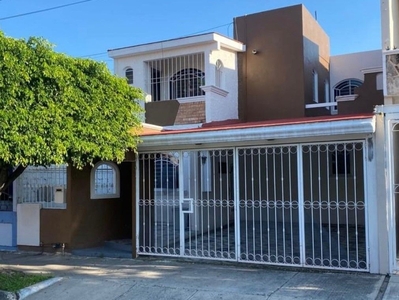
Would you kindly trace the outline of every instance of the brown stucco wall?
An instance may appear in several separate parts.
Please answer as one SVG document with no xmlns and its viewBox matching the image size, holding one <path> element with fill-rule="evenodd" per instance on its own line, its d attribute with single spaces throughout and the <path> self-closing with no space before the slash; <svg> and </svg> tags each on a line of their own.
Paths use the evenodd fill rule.
<svg viewBox="0 0 399 300">
<path fill-rule="evenodd" d="M 373 113 L 375 105 L 383 105 L 384 101 L 383 90 L 377 90 L 377 77 L 378 73 L 365 74 L 363 85 L 355 89 L 355 94 L 359 95 L 354 101 L 338 102 L 338 114 L 340 115 L 360 113 Z"/>
<path fill-rule="evenodd" d="M 238 54 L 239 80 L 239 118 L 243 121 L 257 121 L 274 119 L 304 117 L 304 81 L 302 19 L 302 4 L 290 7 L 253 14 L 236 18 L 234 26 L 235 38 L 246 45 L 246 52 Z M 252 54 L 253 50 L 257 50 L 257 54 Z"/>
<path fill-rule="evenodd" d="M 328 115 L 329 111 L 325 109 L 318 109 L 306 110 L 305 105 L 313 103 L 313 70 L 317 70 L 319 87 L 319 102 L 325 102 L 324 95 L 325 81 L 329 76 L 329 63 L 330 49 L 328 36 L 302 4 L 235 18 L 235 38 L 242 42 L 246 45 L 246 53 L 238 53 L 239 87 L 239 118 L 243 121 L 258 121 L 275 119 L 298 118 L 298 117 Z M 252 54 L 253 50 L 257 50 L 257 54 Z"/>
<path fill-rule="evenodd" d="M 41 241 L 45 244 L 63 242 L 67 243 L 66 251 L 76 248 L 92 247 L 96 246 L 107 240 L 132 238 L 132 207 L 134 176 L 134 162 L 124 162 L 119 165 L 120 175 L 120 198 L 110 199 L 90 199 L 90 175 L 91 167 L 86 167 L 82 170 L 78 170 L 74 168 L 68 168 L 67 193 L 67 209 L 63 210 L 42 210 L 41 215 Z"/>
<path fill-rule="evenodd" d="M 174 125 L 179 108 L 180 104 L 177 100 L 168 100 L 166 101 L 161 101 L 149 102 L 145 104 L 145 119 L 146 123 L 162 126 Z"/>
</svg>

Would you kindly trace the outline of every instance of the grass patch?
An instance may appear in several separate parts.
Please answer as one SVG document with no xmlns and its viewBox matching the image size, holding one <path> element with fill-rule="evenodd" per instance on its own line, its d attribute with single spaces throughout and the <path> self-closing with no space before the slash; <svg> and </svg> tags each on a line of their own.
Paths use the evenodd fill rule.
<svg viewBox="0 0 399 300">
<path fill-rule="evenodd" d="M 21 289 L 37 283 L 48 279 L 53 277 L 48 274 L 27 274 L 21 271 L 17 271 L 6 269 L 0 269 L 0 290 L 11 292 L 15 292 Z"/>
</svg>

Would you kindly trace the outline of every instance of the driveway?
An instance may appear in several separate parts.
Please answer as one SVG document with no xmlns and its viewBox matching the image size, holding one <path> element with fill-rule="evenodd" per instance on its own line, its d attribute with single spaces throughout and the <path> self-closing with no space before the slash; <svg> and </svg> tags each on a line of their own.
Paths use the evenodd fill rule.
<svg viewBox="0 0 399 300">
<path fill-rule="evenodd" d="M 230 264 L 214 262 L 198 262 L 159 258 L 120 259 L 104 258 L 91 258 L 68 255 L 21 253 L 0 253 L 0 268 L 10 268 L 33 272 L 51 272 L 56 276 L 63 276 L 63 280 L 27 298 L 32 299 L 137 299 L 188 299 L 192 300 L 199 299 L 347 299 L 375 299 L 380 296 L 379 291 L 385 276 L 359 273 L 327 272 L 304 270 L 282 269 L 264 266 L 257 266 L 245 264 Z"/>
</svg>

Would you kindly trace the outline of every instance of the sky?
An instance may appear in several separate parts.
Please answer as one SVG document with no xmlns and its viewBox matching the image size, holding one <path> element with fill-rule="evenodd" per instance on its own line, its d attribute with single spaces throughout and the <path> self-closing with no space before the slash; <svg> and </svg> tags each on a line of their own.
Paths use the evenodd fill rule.
<svg viewBox="0 0 399 300">
<path fill-rule="evenodd" d="M 302 3 L 313 15 L 317 15 L 317 20 L 330 38 L 331 55 L 379 49 L 381 44 L 380 0 L 304 0 L 300 1 L 284 0 L 212 0 L 197 1 L 193 0 L 147 0 L 141 1 L 125 0 L 0 0 L 0 29 L 8 36 L 16 38 L 27 38 L 31 36 L 39 36 L 45 38 L 55 45 L 55 50 L 76 57 L 87 57 L 106 62 L 112 70 L 112 61 L 107 54 L 106 50 L 208 32 L 216 32 L 233 38 L 233 18 L 249 14 Z M 36 11 L 76 3 L 80 3 L 39 13 L 27 14 Z M 22 14 L 28 15 L 13 17 Z"/>
</svg>

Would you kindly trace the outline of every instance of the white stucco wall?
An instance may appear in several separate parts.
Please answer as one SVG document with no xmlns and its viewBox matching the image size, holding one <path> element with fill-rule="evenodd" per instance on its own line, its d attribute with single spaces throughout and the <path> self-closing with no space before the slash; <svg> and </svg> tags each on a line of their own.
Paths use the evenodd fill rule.
<svg viewBox="0 0 399 300">
<path fill-rule="evenodd" d="M 40 246 L 40 216 L 41 204 L 29 204 L 26 203 L 22 204 L 17 204 L 17 245 L 32 246 Z"/>
<path fill-rule="evenodd" d="M 133 86 L 140 88 L 147 94 L 145 101 L 151 101 L 151 88 L 146 81 L 149 76 L 148 72 L 150 71 L 146 62 L 168 58 L 202 53 L 204 65 L 201 68 L 196 61 L 188 61 L 184 63 L 186 69 L 192 67 L 205 72 L 205 86 L 215 85 L 215 66 L 218 59 L 222 60 L 223 66 L 221 88 L 228 92 L 226 97 L 221 97 L 217 95 L 206 95 L 206 122 L 234 119 L 238 118 L 238 82 L 237 59 L 237 53 L 231 49 L 225 48 L 216 41 L 207 43 L 183 46 L 182 45 L 178 48 L 166 49 L 160 49 L 156 51 L 144 52 L 123 57 L 118 57 L 114 59 L 114 66 L 115 74 L 121 77 L 125 77 L 125 70 L 130 66 L 133 70 Z M 161 85 L 161 95 L 167 95 L 169 88 L 169 78 L 174 75 L 175 70 L 166 70 L 160 75 L 165 77 L 165 83 Z"/>
<path fill-rule="evenodd" d="M 225 97 L 214 93 L 206 98 L 206 122 L 219 121 L 238 118 L 238 81 L 237 58 L 237 53 L 223 49 L 211 52 L 209 56 L 209 60 L 208 83 L 212 85 L 216 85 L 216 63 L 218 59 L 223 63 L 221 78 L 221 84 L 220 88 L 228 92 L 228 93 Z"/>
<path fill-rule="evenodd" d="M 382 70 L 382 54 L 381 50 L 372 50 L 374 51 L 369 51 L 333 56 L 331 56 L 330 61 L 330 91 L 331 89 L 330 98 L 333 100 L 334 93 L 333 93 L 335 85 L 345 79 L 355 78 L 364 81 L 364 73 L 361 71 L 366 69 L 381 68 Z M 382 82 L 376 84 L 382 87 Z M 382 81 L 382 76 L 378 79 Z"/>
</svg>

